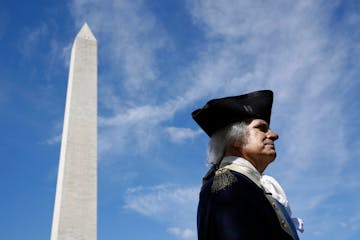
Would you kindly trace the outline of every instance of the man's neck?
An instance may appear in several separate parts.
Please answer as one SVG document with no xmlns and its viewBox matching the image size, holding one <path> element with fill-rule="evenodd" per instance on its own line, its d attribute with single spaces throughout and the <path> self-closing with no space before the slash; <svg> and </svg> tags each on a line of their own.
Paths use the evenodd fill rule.
<svg viewBox="0 0 360 240">
<path fill-rule="evenodd" d="M 255 164 L 259 161 L 255 161 L 248 157 L 244 156 L 243 156 L 240 154 L 235 152 L 229 151 L 225 153 L 224 158 L 229 157 L 238 157 L 243 159 L 247 161 L 261 174 L 263 173 L 267 165 L 263 166 L 258 166 L 261 164 Z"/>
</svg>

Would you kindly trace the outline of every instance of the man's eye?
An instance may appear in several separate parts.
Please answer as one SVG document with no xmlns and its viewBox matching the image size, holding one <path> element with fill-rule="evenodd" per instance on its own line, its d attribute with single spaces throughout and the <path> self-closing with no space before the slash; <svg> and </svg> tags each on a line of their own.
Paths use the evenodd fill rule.
<svg viewBox="0 0 360 240">
<path fill-rule="evenodd" d="M 267 132 L 268 131 L 268 127 L 266 126 L 259 126 L 258 129 L 263 132 Z"/>
</svg>

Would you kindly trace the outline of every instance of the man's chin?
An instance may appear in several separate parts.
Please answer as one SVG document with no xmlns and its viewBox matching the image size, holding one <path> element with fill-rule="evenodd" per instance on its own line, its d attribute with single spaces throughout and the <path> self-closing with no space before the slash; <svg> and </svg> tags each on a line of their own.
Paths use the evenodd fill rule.
<svg viewBox="0 0 360 240">
<path fill-rule="evenodd" d="M 275 160 L 276 156 L 276 152 L 274 150 L 274 152 L 269 154 L 268 156 L 267 154 L 267 159 L 269 163 L 273 162 Z"/>
</svg>

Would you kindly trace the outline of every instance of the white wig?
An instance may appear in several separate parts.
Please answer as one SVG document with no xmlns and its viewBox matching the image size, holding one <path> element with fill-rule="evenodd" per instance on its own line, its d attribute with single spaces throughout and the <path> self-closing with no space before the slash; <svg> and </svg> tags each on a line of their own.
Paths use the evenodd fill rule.
<svg viewBox="0 0 360 240">
<path fill-rule="evenodd" d="M 212 135 L 208 145 L 208 149 L 207 156 L 208 154 L 207 163 L 212 165 L 216 165 L 220 163 L 229 145 L 238 140 L 245 140 L 246 132 L 246 128 L 249 123 L 248 119 L 243 121 L 234 123 L 226 127 L 219 130 Z"/>
</svg>

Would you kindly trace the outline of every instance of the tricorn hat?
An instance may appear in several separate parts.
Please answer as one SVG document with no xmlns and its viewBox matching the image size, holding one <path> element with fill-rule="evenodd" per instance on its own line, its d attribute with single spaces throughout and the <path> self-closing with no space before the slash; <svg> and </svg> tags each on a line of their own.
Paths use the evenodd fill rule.
<svg viewBox="0 0 360 240">
<path fill-rule="evenodd" d="M 214 133 L 230 124 L 250 118 L 256 118 L 265 120 L 269 125 L 270 123 L 271 110 L 273 101 L 273 92 L 270 90 L 261 90 L 238 96 L 224 97 L 226 98 L 213 99 L 207 102 L 203 107 L 192 112 L 192 117 L 210 138 Z"/>
</svg>

